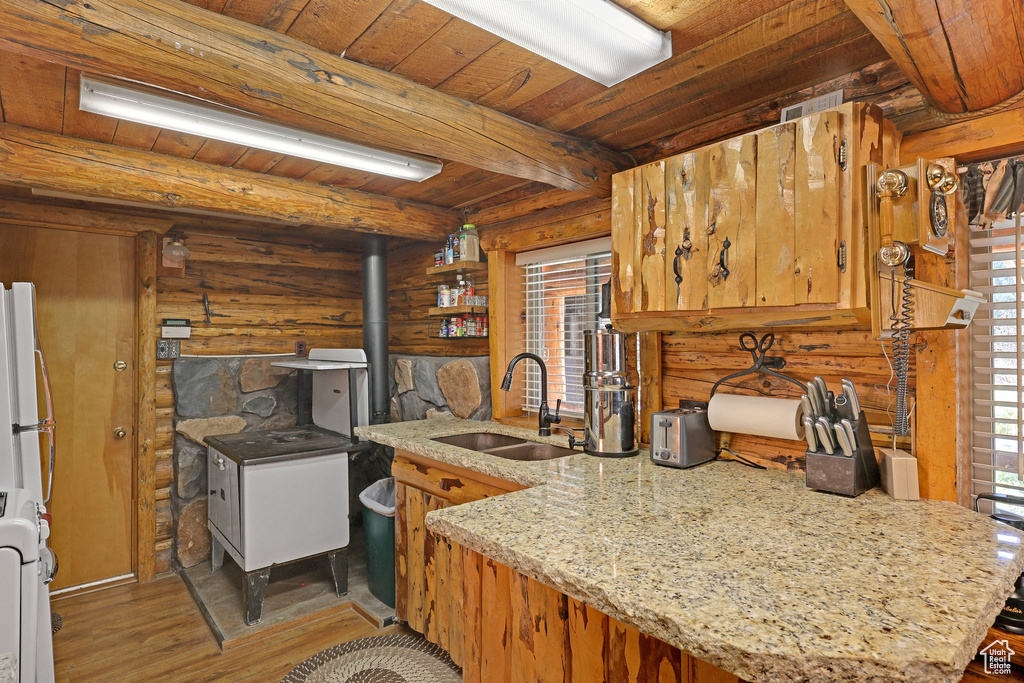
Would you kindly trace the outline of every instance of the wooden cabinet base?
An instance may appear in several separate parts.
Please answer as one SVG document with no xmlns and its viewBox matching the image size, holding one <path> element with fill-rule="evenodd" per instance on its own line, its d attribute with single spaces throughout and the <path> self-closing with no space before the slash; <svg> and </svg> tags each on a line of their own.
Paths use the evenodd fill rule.
<svg viewBox="0 0 1024 683">
<path fill-rule="evenodd" d="M 464 657 L 462 650 L 466 640 L 463 634 L 463 604 L 462 547 L 426 529 L 425 516 L 429 511 L 522 489 L 520 485 L 448 465 L 397 449 L 392 469 L 396 483 L 396 617 L 427 639 L 448 651 L 455 663 L 461 665 Z"/>
<path fill-rule="evenodd" d="M 464 633 L 463 662 L 463 680 L 467 683 L 516 681 L 597 683 L 603 681 L 618 683 L 647 682 L 670 683 L 742 683 L 738 677 L 691 656 L 565 595 L 469 549 L 462 548 L 462 561 Z"/>
</svg>

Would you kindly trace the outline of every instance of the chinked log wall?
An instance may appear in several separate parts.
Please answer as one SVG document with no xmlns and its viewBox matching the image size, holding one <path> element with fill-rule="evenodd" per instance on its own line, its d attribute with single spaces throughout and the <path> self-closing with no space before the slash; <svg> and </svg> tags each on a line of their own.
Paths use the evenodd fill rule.
<svg viewBox="0 0 1024 683">
<path fill-rule="evenodd" d="M 209 234 L 200 229 L 177 229 L 173 232 L 183 234 L 192 253 L 186 264 L 184 277 L 160 275 L 157 281 L 156 324 L 164 318 L 183 317 L 192 320 L 192 338 L 182 341 L 182 353 L 202 355 L 246 355 L 294 352 L 295 341 L 306 341 L 309 348 L 332 346 L 362 347 L 360 261 L 357 240 L 345 248 L 331 244 L 279 237 L 252 239 Z M 170 494 L 173 485 L 174 395 L 171 380 L 171 361 L 156 362 L 156 573 L 170 569 L 173 529 Z M 210 324 L 206 324 L 203 294 L 209 297 L 211 312 Z"/>
</svg>

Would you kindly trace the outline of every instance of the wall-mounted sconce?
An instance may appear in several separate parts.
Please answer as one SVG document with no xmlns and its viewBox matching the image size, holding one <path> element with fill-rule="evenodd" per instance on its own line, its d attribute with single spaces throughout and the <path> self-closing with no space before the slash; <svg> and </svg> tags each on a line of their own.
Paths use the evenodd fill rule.
<svg viewBox="0 0 1024 683">
<path fill-rule="evenodd" d="M 186 259 L 192 254 L 180 236 L 174 237 L 165 237 L 163 240 L 162 255 L 163 255 L 162 265 L 167 268 L 180 269 L 184 268 Z"/>
</svg>

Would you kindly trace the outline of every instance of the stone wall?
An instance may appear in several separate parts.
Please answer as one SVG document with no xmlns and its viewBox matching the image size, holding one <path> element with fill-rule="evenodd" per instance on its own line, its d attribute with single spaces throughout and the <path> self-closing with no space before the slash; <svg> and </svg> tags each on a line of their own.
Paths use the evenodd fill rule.
<svg viewBox="0 0 1024 683">
<path fill-rule="evenodd" d="M 240 358 L 180 358 L 174 361 L 172 372 L 175 402 L 174 483 L 172 490 L 172 510 L 174 522 L 174 557 L 180 567 L 189 567 L 208 559 L 210 552 L 210 536 L 207 526 L 207 457 L 203 440 L 206 436 L 254 430 L 269 430 L 295 426 L 298 409 L 297 372 L 270 366 L 271 358 Z"/>
<path fill-rule="evenodd" d="M 390 370 L 391 422 L 416 420 L 449 415 L 484 421 L 491 420 L 489 356 L 458 358 L 391 354 L 390 359 Z"/>
</svg>

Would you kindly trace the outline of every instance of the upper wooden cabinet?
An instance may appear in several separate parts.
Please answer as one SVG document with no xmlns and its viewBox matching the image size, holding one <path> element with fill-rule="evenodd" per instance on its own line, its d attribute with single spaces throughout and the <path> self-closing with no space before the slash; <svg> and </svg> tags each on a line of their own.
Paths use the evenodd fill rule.
<svg viewBox="0 0 1024 683">
<path fill-rule="evenodd" d="M 851 102 L 839 108 L 778 125 L 616 174 L 613 178 L 612 219 L 612 312 L 614 325 L 622 331 L 740 329 L 763 327 L 852 327 L 869 325 L 865 221 L 866 164 L 882 162 L 883 120 L 878 107 Z"/>
</svg>

